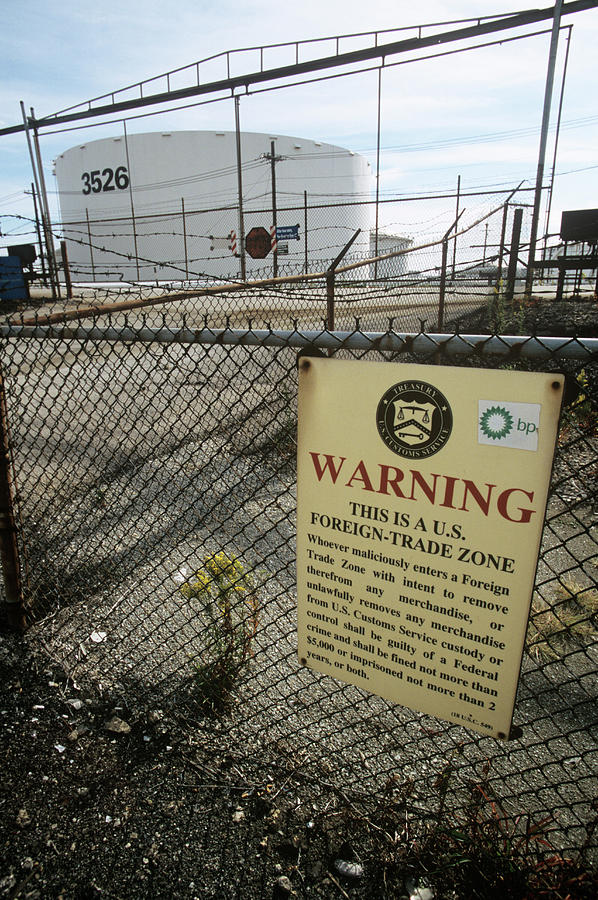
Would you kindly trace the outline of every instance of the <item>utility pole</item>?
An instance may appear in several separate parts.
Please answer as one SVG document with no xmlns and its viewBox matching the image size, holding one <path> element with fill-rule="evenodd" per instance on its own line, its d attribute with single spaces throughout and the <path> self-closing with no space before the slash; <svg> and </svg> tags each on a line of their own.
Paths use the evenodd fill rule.
<svg viewBox="0 0 598 900">
<path fill-rule="evenodd" d="M 457 185 L 456 204 L 455 216 L 457 222 L 460 217 L 460 213 L 459 209 L 460 205 L 460 195 L 461 179 L 461 175 L 458 175 Z M 455 280 L 456 268 L 457 237 L 455 233 L 453 248 L 452 273 L 452 280 Z"/>
<path fill-rule="evenodd" d="M 51 274 L 52 289 L 53 297 L 61 298 L 61 294 L 58 263 L 54 243 L 54 238 L 51 226 L 51 218 L 48 201 L 47 194 L 38 130 L 35 124 L 35 115 L 33 107 L 31 107 L 31 118 L 33 122 L 33 141 L 35 149 L 37 161 L 39 180 L 41 190 L 40 197 L 40 202 L 45 213 L 50 253 L 49 266 Z"/>
<path fill-rule="evenodd" d="M 378 69 L 378 85 L 377 108 L 377 137 L 376 160 L 376 188 L 375 211 L 375 240 L 374 255 L 376 259 L 374 266 L 374 280 L 377 281 L 378 275 L 378 263 L 377 258 L 379 254 L 379 198 L 380 176 L 380 152 L 381 130 L 381 100 L 382 78 L 382 65 Z"/>
<path fill-rule="evenodd" d="M 308 271 L 308 197 L 307 192 L 308 191 L 304 190 L 304 259 L 305 273 L 309 272 Z"/>
<path fill-rule="evenodd" d="M 547 143 L 555 68 L 563 0 L 556 0 L 554 8 L 553 22 L 545 90 L 537 173 L 530 236 L 529 251 L 525 289 L 525 295 L 529 297 L 532 291 L 534 276 L 535 248 L 537 239 L 542 187 Z"/>
<path fill-rule="evenodd" d="M 240 124 L 239 103 L 239 96 L 234 96 L 235 110 L 236 148 L 237 158 L 238 201 L 239 221 L 239 240 L 240 256 L 241 280 L 246 282 L 246 259 L 243 202 L 242 169 Z"/>
<path fill-rule="evenodd" d="M 137 281 L 140 281 L 140 276 L 139 257 L 136 226 L 135 210 L 134 206 L 132 180 L 133 182 L 133 174 L 131 168 L 130 161 L 128 140 L 126 124 L 126 120 L 123 118 L 123 132 L 125 144 L 125 152 L 127 164 L 127 169 L 129 177 L 128 182 L 129 195 L 131 211 L 132 228 L 133 236 L 134 251 Z"/>
<path fill-rule="evenodd" d="M 47 286 L 44 246 L 42 242 L 39 214 L 35 186 L 33 182 L 31 184 L 31 191 L 33 202 L 37 237 L 40 254 L 40 260 L 42 272 L 42 280 L 45 286 Z"/>
<path fill-rule="evenodd" d="M 53 299 L 57 298 L 57 287 L 55 279 L 57 275 L 55 260 L 53 253 L 53 247 L 45 187 L 42 192 L 42 182 L 43 172 L 39 171 L 36 162 L 36 155 L 39 164 L 41 157 L 38 144 L 36 148 L 37 154 L 34 154 L 29 124 L 23 101 L 20 102 L 25 134 L 29 151 L 32 170 L 39 200 L 42 226 L 46 248 L 46 256 Z"/>
<path fill-rule="evenodd" d="M 559 138 L 565 86 L 571 39 L 572 25 L 569 24 L 565 57 L 564 61 L 561 86 L 555 138 L 550 183 L 546 213 L 544 241 L 543 258 L 545 258 L 546 254 L 552 202 Z"/>
<path fill-rule="evenodd" d="M 276 234 L 277 236 L 277 211 L 276 188 L 276 163 L 284 159 L 284 157 L 275 155 L 275 141 L 272 139 L 269 154 L 264 154 L 263 158 L 270 161 L 271 167 L 271 182 L 272 204 L 272 223 L 274 231 L 274 236 L 275 240 L 273 254 L 273 277 L 277 277 L 278 271 L 278 256 Z"/>
</svg>

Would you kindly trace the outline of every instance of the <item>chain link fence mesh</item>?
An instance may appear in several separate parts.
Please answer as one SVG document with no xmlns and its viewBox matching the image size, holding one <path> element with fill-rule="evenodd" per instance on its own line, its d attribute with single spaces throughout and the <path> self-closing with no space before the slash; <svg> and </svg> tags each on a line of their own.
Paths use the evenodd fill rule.
<svg viewBox="0 0 598 900">
<path fill-rule="evenodd" d="M 147 325 L 200 327 L 208 319 L 213 327 L 287 328 L 295 322 L 306 328 L 333 327 L 345 330 L 357 327 L 366 331 L 401 330 L 441 330 L 451 322 L 455 328 L 462 319 L 492 299 L 495 309 L 494 330 L 501 331 L 509 268 L 513 256 L 511 293 L 522 297 L 529 208 L 504 201 L 504 194 L 470 198 L 476 203 L 471 209 L 462 208 L 455 232 L 455 209 L 447 207 L 439 218 L 435 201 L 423 198 L 415 204 L 395 202 L 386 204 L 385 213 L 390 225 L 383 231 L 359 234 L 345 222 L 351 205 L 291 207 L 278 210 L 279 221 L 299 221 L 300 241 L 279 241 L 277 260 L 271 250 L 266 259 L 253 260 L 246 254 L 246 281 L 241 279 L 239 249 L 234 257 L 229 237 L 200 234 L 202 212 L 188 211 L 110 221 L 90 220 L 66 224 L 60 235 L 82 251 L 87 261 L 69 264 L 76 285 L 72 298 L 50 299 L 47 291 L 33 289 L 33 300 L 12 303 L 13 311 L 30 322 L 33 309 L 41 320 L 44 315 L 87 315 L 91 306 L 108 313 L 143 310 Z M 523 226 L 519 242 L 511 254 L 510 244 L 515 208 L 523 210 Z M 253 212 L 256 222 L 269 221 L 270 209 Z M 207 244 L 201 254 L 193 244 L 194 236 Z M 540 294 L 554 290 L 546 281 L 537 287 Z M 371 218 L 374 205 L 362 203 Z M 342 254 L 352 237 L 356 241 Z M 302 216 L 308 223 L 306 230 L 301 223 Z M 318 216 L 326 223 L 318 227 Z"/>
<path fill-rule="evenodd" d="M 566 850 L 585 845 L 597 791 L 596 678 L 598 669 L 596 565 L 597 371 L 595 348 L 576 338 L 560 342 L 498 339 L 491 346 L 454 335 L 460 353 L 448 352 L 441 335 L 383 342 L 397 299 L 354 320 L 361 307 L 351 301 L 337 319 L 348 326 L 345 334 L 321 331 L 323 300 L 307 291 L 317 309 L 304 326 L 305 293 L 290 286 L 178 301 L 167 305 L 105 314 L 83 324 L 5 324 L 1 348 L 29 629 L 27 639 L 61 664 L 71 678 L 107 696 L 127 696 L 188 712 L 216 742 L 222 742 L 257 770 L 279 765 L 314 804 L 330 789 L 352 798 L 379 796 L 399 785 L 424 809 L 432 807 L 439 776 L 450 767 L 453 779 L 445 801 L 458 810 L 466 803 L 466 785 L 489 763 L 489 783 L 509 814 L 551 815 L 551 841 Z M 508 743 L 497 742 L 386 701 L 300 666 L 296 658 L 295 561 L 297 351 L 310 343 L 361 359 L 406 360 L 565 370 L 571 390 L 561 426 L 515 717 L 522 734 Z M 198 713 L 196 699 L 198 662 L 212 652 L 214 636 L 208 605 L 181 592 L 181 583 L 209 556 L 222 552 L 239 559 L 256 586 L 257 614 L 250 664 L 238 673 L 227 715 L 215 720 Z M 301 330 L 217 330 L 238 315 L 271 303 L 266 320 L 286 298 L 279 320 L 301 318 Z M 365 308 L 380 288 L 360 295 Z M 400 323 L 413 322 L 398 305 Z"/>
</svg>

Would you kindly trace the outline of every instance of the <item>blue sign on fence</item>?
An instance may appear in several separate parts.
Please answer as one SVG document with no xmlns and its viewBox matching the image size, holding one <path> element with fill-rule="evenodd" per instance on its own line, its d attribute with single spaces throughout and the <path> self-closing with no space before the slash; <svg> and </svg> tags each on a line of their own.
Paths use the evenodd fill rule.
<svg viewBox="0 0 598 900">
<path fill-rule="evenodd" d="M 300 240 L 299 229 L 300 225 L 295 225 L 293 226 L 277 226 L 276 231 L 276 236 L 278 241 L 285 240 Z"/>
</svg>

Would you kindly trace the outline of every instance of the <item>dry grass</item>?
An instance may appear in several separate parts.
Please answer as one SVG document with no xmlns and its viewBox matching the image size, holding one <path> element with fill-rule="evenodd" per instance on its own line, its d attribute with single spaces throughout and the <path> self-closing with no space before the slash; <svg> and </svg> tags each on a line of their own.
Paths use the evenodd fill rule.
<svg viewBox="0 0 598 900">
<path fill-rule="evenodd" d="M 584 646 L 595 638 L 598 624 L 598 589 L 582 585 L 572 579 L 556 586 L 552 595 L 547 598 L 534 594 L 527 636 L 528 650 L 538 659 L 553 660 Z"/>
</svg>

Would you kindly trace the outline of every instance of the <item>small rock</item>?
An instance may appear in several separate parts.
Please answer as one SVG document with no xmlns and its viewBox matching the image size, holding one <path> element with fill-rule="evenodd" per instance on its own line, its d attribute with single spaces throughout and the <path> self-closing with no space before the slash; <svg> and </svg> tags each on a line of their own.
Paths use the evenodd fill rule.
<svg viewBox="0 0 598 900">
<path fill-rule="evenodd" d="M 358 879 L 363 876 L 363 867 L 360 863 L 354 862 L 350 862 L 340 859 L 336 859 L 334 863 L 335 870 L 342 876 L 347 878 Z"/>
<path fill-rule="evenodd" d="M 31 818 L 29 814 L 25 808 L 20 809 L 16 818 L 16 824 L 21 828 L 25 827 L 31 823 Z"/>
<path fill-rule="evenodd" d="M 106 632 L 100 631 L 93 631 L 90 636 L 91 641 L 95 643 L 101 643 L 105 641 L 107 637 Z"/>
<path fill-rule="evenodd" d="M 273 900 L 282 900 L 282 898 L 286 898 L 293 892 L 291 880 L 288 877 L 283 875 L 278 878 L 274 885 Z"/>
<path fill-rule="evenodd" d="M 105 730 L 115 733 L 129 734 L 131 730 L 131 726 L 124 720 L 117 716 L 113 716 L 104 726 Z"/>
<path fill-rule="evenodd" d="M 433 900 L 435 895 L 431 888 L 427 887 L 418 887 L 410 896 L 409 900 Z"/>
<path fill-rule="evenodd" d="M 334 868 L 342 876 L 347 878 L 358 879 L 363 876 L 363 866 L 359 863 L 359 858 L 352 845 L 348 841 L 343 843 L 338 852 L 338 855 L 334 862 Z"/>
<path fill-rule="evenodd" d="M 74 709 L 76 710 L 80 710 L 83 706 L 83 702 L 79 699 L 69 699 L 65 702 L 69 705 Z"/>
<path fill-rule="evenodd" d="M 244 820 L 245 818 L 245 813 L 241 808 L 237 808 L 233 814 L 233 822 L 238 823 Z"/>
<path fill-rule="evenodd" d="M 430 886 L 425 882 L 417 883 L 414 879 L 409 879 L 404 883 L 409 896 L 409 900 L 434 900 L 434 892 Z"/>
</svg>

